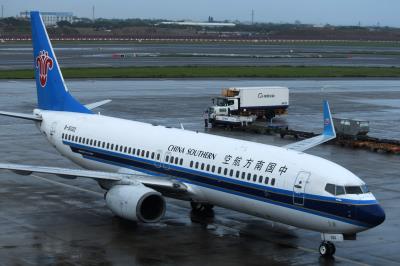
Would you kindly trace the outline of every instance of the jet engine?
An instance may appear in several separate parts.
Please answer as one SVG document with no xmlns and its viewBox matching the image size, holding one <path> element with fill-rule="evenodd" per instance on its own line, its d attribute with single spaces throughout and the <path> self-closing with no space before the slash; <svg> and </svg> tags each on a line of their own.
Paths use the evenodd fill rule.
<svg viewBox="0 0 400 266">
<path fill-rule="evenodd" d="M 105 198 L 106 204 L 111 211 L 116 215 L 122 218 L 134 221 L 139 221 L 147 223 L 152 223 L 157 222 L 164 216 L 166 207 L 165 201 L 161 194 L 152 189 L 141 185 L 115 185 L 106 193 Z"/>
</svg>

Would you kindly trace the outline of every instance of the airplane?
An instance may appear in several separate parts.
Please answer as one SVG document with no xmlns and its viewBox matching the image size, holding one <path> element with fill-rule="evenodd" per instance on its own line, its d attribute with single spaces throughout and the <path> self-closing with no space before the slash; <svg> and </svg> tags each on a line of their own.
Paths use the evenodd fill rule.
<svg viewBox="0 0 400 266">
<path fill-rule="evenodd" d="M 336 251 L 334 241 L 355 240 L 358 233 L 377 226 L 385 220 L 385 212 L 363 181 L 353 173 L 339 165 L 328 160 L 303 152 L 336 137 L 328 101 L 323 102 L 323 133 L 315 137 L 279 147 L 186 130 L 182 128 L 173 128 L 105 116 L 94 112 L 93 109 L 109 102 L 108 100 L 83 105 L 69 93 L 39 11 L 31 11 L 31 17 L 34 63 L 38 106 L 29 114 L 1 111 L 1 115 L 33 121 L 46 139 L 59 153 L 85 169 L 74 169 L 5 163 L 0 163 L 0 169 L 10 170 L 23 175 L 38 173 L 53 174 L 70 180 L 78 177 L 94 179 L 105 191 L 105 204 L 116 216 L 141 223 L 154 223 L 163 218 L 166 208 L 166 197 L 188 201 L 195 211 L 211 210 L 214 205 L 277 222 L 321 233 L 320 256 L 331 257 Z"/>
</svg>

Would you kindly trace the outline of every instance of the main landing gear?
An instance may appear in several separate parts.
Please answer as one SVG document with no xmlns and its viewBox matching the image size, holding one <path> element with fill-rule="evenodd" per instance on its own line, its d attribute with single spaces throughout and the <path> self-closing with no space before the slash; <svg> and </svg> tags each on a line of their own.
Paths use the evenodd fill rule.
<svg viewBox="0 0 400 266">
<path fill-rule="evenodd" d="M 322 257 L 328 257 L 328 258 L 333 256 L 336 250 L 335 246 L 332 242 L 328 241 L 324 241 L 320 244 L 319 248 L 319 252 Z"/>
<path fill-rule="evenodd" d="M 192 200 L 191 205 L 191 207 L 194 212 L 198 212 L 199 213 L 204 212 L 208 212 L 212 211 L 212 210 L 214 206 L 210 204 L 205 203 L 193 202 Z"/>
</svg>

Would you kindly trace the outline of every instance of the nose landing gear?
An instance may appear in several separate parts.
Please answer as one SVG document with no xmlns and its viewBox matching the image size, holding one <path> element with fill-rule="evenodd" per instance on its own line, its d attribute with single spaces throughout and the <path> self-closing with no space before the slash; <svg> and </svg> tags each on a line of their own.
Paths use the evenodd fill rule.
<svg viewBox="0 0 400 266">
<path fill-rule="evenodd" d="M 319 248 L 319 252 L 322 257 L 332 257 L 334 254 L 336 250 L 335 245 L 331 242 L 327 241 L 323 241 L 320 245 Z"/>
</svg>

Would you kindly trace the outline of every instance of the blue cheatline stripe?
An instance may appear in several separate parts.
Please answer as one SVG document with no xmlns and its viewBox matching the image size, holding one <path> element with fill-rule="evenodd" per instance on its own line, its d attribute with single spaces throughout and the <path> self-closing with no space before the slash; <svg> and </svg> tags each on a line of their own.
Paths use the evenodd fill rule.
<svg viewBox="0 0 400 266">
<path fill-rule="evenodd" d="M 97 152 L 104 154 L 108 154 L 114 156 L 118 156 L 118 157 L 145 163 L 154 166 L 156 163 L 162 165 L 168 165 L 168 168 L 195 174 L 208 177 L 219 180 L 240 185 L 244 187 L 250 187 L 264 190 L 265 191 L 277 193 L 293 197 L 293 191 L 266 186 L 255 183 L 246 182 L 239 179 L 227 178 L 226 177 L 204 172 L 199 171 L 174 165 L 175 164 L 167 164 L 163 162 L 154 161 L 135 156 L 125 154 L 98 148 L 94 147 L 87 146 L 67 141 L 63 141 L 63 143 L 72 147 L 86 149 L 90 151 Z M 311 199 L 336 203 L 360 205 L 364 205 L 377 204 L 377 200 L 364 200 L 342 199 L 339 203 L 335 197 L 330 197 L 310 194 L 304 193 L 305 199 Z M 143 172 L 143 168 L 142 170 L 137 170 Z M 159 174 L 159 171 L 155 172 Z"/>
<path fill-rule="evenodd" d="M 208 178 L 203 176 L 212 176 L 205 173 L 172 165 L 168 165 L 168 169 L 162 168 L 157 168 L 155 165 L 157 162 L 123 154 L 98 149 L 64 141 L 64 143 L 69 145 L 73 152 L 81 154 L 84 158 L 100 162 L 119 166 L 136 170 L 146 171 L 152 174 L 155 172 L 182 178 L 182 181 L 224 192 L 256 200 L 313 214 L 360 226 L 369 226 L 365 223 L 345 217 L 348 213 L 348 204 L 342 204 L 335 202 L 308 199 L 310 200 L 305 201 L 304 206 L 294 205 L 292 191 L 289 195 L 273 192 L 276 191 L 281 191 L 281 189 L 272 189 L 268 190 L 265 187 L 257 185 L 248 187 L 249 183 L 229 179 L 222 177 L 214 176 L 218 178 Z M 242 186 L 240 183 L 244 183 L 248 186 Z M 161 165 L 165 165 L 163 162 Z M 228 180 L 231 182 L 226 182 Z"/>
</svg>

